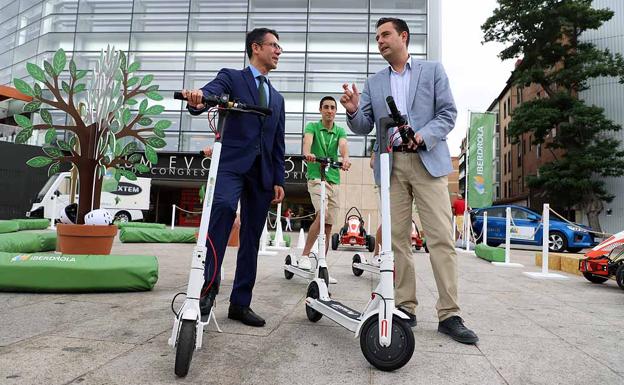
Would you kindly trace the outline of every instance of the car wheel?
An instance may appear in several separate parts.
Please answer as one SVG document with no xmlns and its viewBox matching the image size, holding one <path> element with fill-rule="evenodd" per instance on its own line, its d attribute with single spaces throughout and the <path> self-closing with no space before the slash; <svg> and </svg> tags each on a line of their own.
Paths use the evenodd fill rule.
<svg viewBox="0 0 624 385">
<path fill-rule="evenodd" d="M 128 212 L 124 211 L 121 211 L 115 214 L 114 221 L 116 222 L 120 222 L 125 223 L 130 222 L 131 218 L 130 214 Z"/>
<path fill-rule="evenodd" d="M 609 279 L 606 277 L 600 276 L 587 272 L 583 272 L 583 276 L 589 281 L 596 284 L 600 284 L 605 282 Z"/>
<path fill-rule="evenodd" d="M 567 247 L 567 240 L 564 234 L 558 231 L 554 231 L 549 233 L 549 251 L 554 252 L 563 252 Z"/>
</svg>

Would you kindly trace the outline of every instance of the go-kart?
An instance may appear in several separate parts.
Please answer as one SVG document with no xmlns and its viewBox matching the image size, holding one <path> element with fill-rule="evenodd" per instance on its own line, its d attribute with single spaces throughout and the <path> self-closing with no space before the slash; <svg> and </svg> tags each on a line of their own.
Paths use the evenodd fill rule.
<svg viewBox="0 0 624 385">
<path fill-rule="evenodd" d="M 375 247 L 375 237 L 367 234 L 364 228 L 364 221 L 360 212 L 356 207 L 351 207 L 345 216 L 344 226 L 341 229 L 339 233 L 334 233 L 332 236 L 332 250 L 336 250 L 340 245 L 347 246 L 361 246 L 366 247 L 369 252 L 373 252 Z M 354 209 L 357 214 L 350 214 Z"/>
<path fill-rule="evenodd" d="M 593 283 L 603 283 L 610 279 L 615 279 L 619 287 L 624 290 L 624 231 L 621 231 L 596 246 L 584 255 L 586 258 L 579 260 L 579 270 L 587 280 Z"/>
</svg>

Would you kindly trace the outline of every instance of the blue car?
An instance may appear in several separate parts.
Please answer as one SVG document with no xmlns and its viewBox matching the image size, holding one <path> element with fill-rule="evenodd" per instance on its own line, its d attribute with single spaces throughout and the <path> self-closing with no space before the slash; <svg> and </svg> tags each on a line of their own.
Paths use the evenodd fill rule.
<svg viewBox="0 0 624 385">
<path fill-rule="evenodd" d="M 482 242 L 483 219 L 483 213 L 487 211 L 488 221 L 487 243 L 491 246 L 497 246 L 505 242 L 506 228 L 506 208 L 511 207 L 512 226 L 511 231 L 511 244 L 542 245 L 542 216 L 525 207 L 513 205 L 501 205 L 477 209 L 470 212 L 473 229 L 477 237 L 477 243 Z M 549 250 L 553 252 L 562 252 L 566 250 L 574 253 L 586 248 L 594 247 L 597 243 L 592 233 L 588 232 L 588 227 L 584 225 L 567 223 L 550 216 L 549 223 Z"/>
</svg>

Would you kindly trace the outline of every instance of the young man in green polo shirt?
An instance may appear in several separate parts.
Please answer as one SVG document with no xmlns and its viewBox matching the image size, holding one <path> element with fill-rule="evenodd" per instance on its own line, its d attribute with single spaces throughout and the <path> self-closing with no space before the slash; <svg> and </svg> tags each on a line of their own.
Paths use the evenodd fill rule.
<svg viewBox="0 0 624 385">
<path fill-rule="evenodd" d="M 351 164 L 349 155 L 345 129 L 334 123 L 337 105 L 336 100 L 330 96 L 326 96 L 321 99 L 319 111 L 323 117 L 317 122 L 311 122 L 307 124 L 304 133 L 303 154 L 308 162 L 307 167 L 308 190 L 317 215 L 310 228 L 304 249 L 298 261 L 299 268 L 310 270 L 311 266 L 309 255 L 310 251 L 320 232 L 320 182 L 320 166 L 315 161 L 316 157 L 329 157 L 338 161 L 338 151 L 342 159 L 344 171 L 348 170 Z M 326 243 L 325 247 L 327 251 L 331 234 L 331 230 L 337 216 L 339 205 L 338 186 L 340 182 L 340 169 L 329 169 L 326 175 L 326 198 L 325 225 Z"/>
</svg>

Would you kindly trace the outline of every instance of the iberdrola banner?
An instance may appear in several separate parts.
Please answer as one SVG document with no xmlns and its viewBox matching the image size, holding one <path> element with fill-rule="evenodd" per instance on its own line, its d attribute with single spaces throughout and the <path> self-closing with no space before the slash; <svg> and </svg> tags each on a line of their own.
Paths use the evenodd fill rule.
<svg viewBox="0 0 624 385">
<path fill-rule="evenodd" d="M 477 113 L 471 112 L 469 133 L 468 172 L 468 205 L 472 208 L 480 208 L 490 206 L 493 201 L 493 172 L 492 168 L 493 158 L 493 135 L 495 130 L 496 118 L 496 114 L 486 113 Z"/>
</svg>

